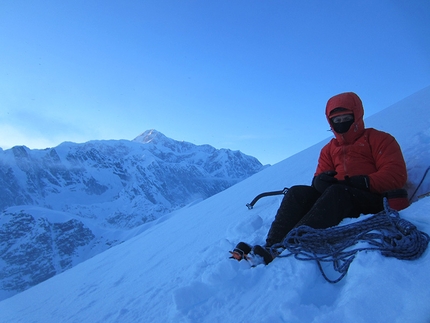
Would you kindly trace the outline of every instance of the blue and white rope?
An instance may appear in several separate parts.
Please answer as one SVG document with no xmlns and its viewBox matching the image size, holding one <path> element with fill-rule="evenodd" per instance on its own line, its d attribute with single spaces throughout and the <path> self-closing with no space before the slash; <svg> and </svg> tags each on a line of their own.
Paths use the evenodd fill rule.
<svg viewBox="0 0 430 323">
<path fill-rule="evenodd" d="M 414 224 L 400 217 L 399 213 L 388 206 L 388 202 L 384 199 L 384 210 L 377 214 L 358 222 L 325 229 L 314 229 L 308 226 L 301 226 L 290 231 L 282 243 L 273 246 L 274 249 L 285 249 L 279 257 L 286 257 L 293 256 L 300 260 L 315 260 L 323 276 L 328 282 L 336 283 L 344 278 L 356 254 L 361 251 L 380 251 L 383 256 L 392 257 L 404 260 L 413 260 L 419 258 L 427 248 L 430 238 L 428 234 L 418 230 Z M 332 262 L 334 270 L 341 274 L 338 278 L 333 280 L 328 278 L 322 267 L 322 262 Z"/>
</svg>

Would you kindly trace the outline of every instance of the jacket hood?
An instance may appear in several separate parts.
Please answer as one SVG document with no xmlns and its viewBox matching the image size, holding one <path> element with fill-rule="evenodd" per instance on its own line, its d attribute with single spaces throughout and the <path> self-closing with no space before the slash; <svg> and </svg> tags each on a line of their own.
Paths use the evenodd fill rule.
<svg viewBox="0 0 430 323">
<path fill-rule="evenodd" d="M 355 141 L 364 131 L 364 123 L 363 119 L 364 113 L 362 102 L 358 95 L 352 92 L 346 92 L 334 96 L 328 100 L 326 107 L 326 116 L 330 126 L 337 140 L 340 144 L 347 143 L 351 143 Z M 354 118 L 354 122 L 346 133 L 340 134 L 334 131 L 330 118 L 331 117 L 330 114 L 335 108 L 343 108 L 352 111 Z"/>
</svg>

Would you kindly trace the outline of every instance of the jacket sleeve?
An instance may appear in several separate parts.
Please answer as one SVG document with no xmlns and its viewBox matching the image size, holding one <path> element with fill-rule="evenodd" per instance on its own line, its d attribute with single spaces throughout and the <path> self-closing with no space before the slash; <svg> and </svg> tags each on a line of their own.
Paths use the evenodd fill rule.
<svg viewBox="0 0 430 323">
<path fill-rule="evenodd" d="M 315 173 L 314 176 L 316 176 L 321 173 L 328 171 L 335 170 L 335 168 L 332 157 L 331 152 L 331 145 L 331 141 L 323 147 L 321 151 L 319 156 L 317 168 Z"/>
<path fill-rule="evenodd" d="M 371 134 L 369 137 L 369 141 L 371 148 L 377 171 L 369 175 L 370 183 L 370 188 L 372 192 L 382 193 L 390 190 L 402 188 L 405 184 L 407 180 L 407 173 L 406 166 L 401 149 L 394 137 L 387 133 L 375 130 Z"/>
</svg>

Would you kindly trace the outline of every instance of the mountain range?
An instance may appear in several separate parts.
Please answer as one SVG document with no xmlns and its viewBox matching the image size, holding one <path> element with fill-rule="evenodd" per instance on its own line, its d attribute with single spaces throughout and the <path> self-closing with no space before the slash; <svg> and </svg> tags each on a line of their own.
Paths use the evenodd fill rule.
<svg viewBox="0 0 430 323">
<path fill-rule="evenodd" d="M 0 221 L 0 299 L 13 295 L 68 269 L 97 254 L 134 236 L 152 225 L 164 215 L 212 196 L 265 168 L 256 158 L 229 149 L 216 149 L 209 145 L 197 145 L 168 138 L 156 130 L 148 130 L 133 140 L 92 141 L 81 144 L 66 142 L 56 147 L 42 150 L 31 150 L 24 146 L 17 146 L 7 150 L 0 150 L 0 209 L 2 213 Z"/>
</svg>

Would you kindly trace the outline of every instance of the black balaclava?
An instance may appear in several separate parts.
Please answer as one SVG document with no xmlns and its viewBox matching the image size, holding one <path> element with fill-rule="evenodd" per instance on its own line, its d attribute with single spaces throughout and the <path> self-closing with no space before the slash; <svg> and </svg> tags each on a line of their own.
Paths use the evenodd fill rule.
<svg viewBox="0 0 430 323">
<path fill-rule="evenodd" d="M 354 118 L 352 120 L 344 122 L 338 123 L 334 123 L 332 120 L 331 123 L 334 131 L 341 134 L 345 133 L 349 130 L 351 126 L 354 122 L 355 121 Z"/>
</svg>

